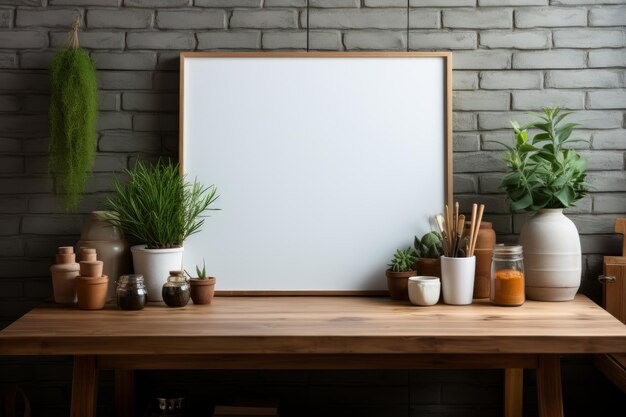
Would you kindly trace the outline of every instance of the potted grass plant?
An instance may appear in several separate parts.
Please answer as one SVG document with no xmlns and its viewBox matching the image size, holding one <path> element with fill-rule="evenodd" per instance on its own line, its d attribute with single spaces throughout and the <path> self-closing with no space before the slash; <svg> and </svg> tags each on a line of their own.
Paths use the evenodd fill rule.
<svg viewBox="0 0 626 417">
<path fill-rule="evenodd" d="M 586 140 L 572 138 L 571 134 L 577 123 L 564 123 L 564 119 L 571 113 L 562 112 L 558 106 L 543 109 L 543 114 L 533 114 L 537 119 L 523 126 L 513 120 L 512 124 L 516 139 L 515 146 L 506 146 L 505 160 L 509 169 L 502 179 L 501 186 L 510 198 L 512 211 L 525 211 L 535 213 L 524 225 L 519 239 L 524 251 L 525 285 L 526 296 L 530 299 L 544 301 L 565 301 L 573 299 L 580 285 L 581 275 L 581 249 L 578 231 L 573 222 L 563 214 L 563 210 L 573 206 L 588 193 L 588 185 L 585 181 L 587 164 L 585 159 L 567 146 L 574 142 Z M 529 138 L 529 128 L 539 132 Z"/>
<path fill-rule="evenodd" d="M 398 248 L 390 263 L 388 264 L 389 268 L 386 272 L 387 281 L 390 297 L 395 300 L 403 300 L 408 299 L 408 278 L 416 275 L 415 264 L 417 259 L 412 248 L 410 246 L 402 250 Z"/>
<path fill-rule="evenodd" d="M 129 178 L 126 183 L 115 181 L 115 195 L 107 201 L 110 212 L 109 221 L 123 230 L 126 236 L 143 244 L 131 247 L 135 273 L 143 275 L 150 301 L 160 301 L 162 288 L 171 270 L 182 270 L 183 243 L 187 237 L 200 231 L 205 219 L 200 216 L 208 210 L 217 210 L 211 207 L 217 198 L 215 186 L 205 187 L 196 180 L 190 182 L 180 175 L 178 165 L 161 161 L 151 166 L 138 161 L 132 170 L 125 170 Z"/>
<path fill-rule="evenodd" d="M 196 265 L 196 276 L 194 277 L 187 273 L 190 279 L 191 289 L 191 297 L 194 304 L 202 305 L 203 304 L 211 304 L 214 294 L 216 278 L 207 276 L 206 271 L 206 266 L 204 261 L 201 269 L 200 266 Z"/>
</svg>

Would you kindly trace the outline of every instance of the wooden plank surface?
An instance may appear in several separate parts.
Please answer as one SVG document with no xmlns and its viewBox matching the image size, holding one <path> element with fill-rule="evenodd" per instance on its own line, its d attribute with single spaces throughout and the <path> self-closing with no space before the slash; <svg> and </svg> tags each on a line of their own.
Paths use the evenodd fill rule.
<svg viewBox="0 0 626 417">
<path fill-rule="evenodd" d="M 438 305 L 430 307 L 417 307 L 383 298 L 361 297 L 217 297 L 211 305 L 197 306 L 192 304 L 180 309 L 170 309 L 161 304 L 150 305 L 142 311 L 119 311 L 112 305 L 101 311 L 84 311 L 50 304 L 36 308 L 0 332 L 0 354 L 19 355 L 106 354 L 152 354 L 156 355 L 215 354 L 321 353 L 325 354 L 428 353 L 609 353 L 626 352 L 626 327 L 604 310 L 584 296 L 578 295 L 574 301 L 558 303 L 527 301 L 522 307 L 499 307 L 480 300 L 469 306 Z"/>
</svg>

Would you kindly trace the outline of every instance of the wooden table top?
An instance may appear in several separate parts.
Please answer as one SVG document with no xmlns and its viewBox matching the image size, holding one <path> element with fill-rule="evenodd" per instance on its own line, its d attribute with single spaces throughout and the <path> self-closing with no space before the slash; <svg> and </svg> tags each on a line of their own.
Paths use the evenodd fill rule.
<svg viewBox="0 0 626 417">
<path fill-rule="evenodd" d="M 521 307 L 497 307 L 482 299 L 469 306 L 438 305 L 429 307 L 418 307 L 384 298 L 366 297 L 216 297 L 211 305 L 199 306 L 191 304 L 184 308 L 172 309 L 160 304 L 148 305 L 143 311 L 121 311 L 112 305 L 101 311 L 86 311 L 50 304 L 37 307 L 0 332 L 0 355 L 55 355 L 88 354 L 104 355 L 169 354 L 240 354 L 361 353 L 365 354 L 450 353 L 607 353 L 626 352 L 626 326 L 582 294 L 573 301 L 556 303 L 528 301 Z"/>
</svg>

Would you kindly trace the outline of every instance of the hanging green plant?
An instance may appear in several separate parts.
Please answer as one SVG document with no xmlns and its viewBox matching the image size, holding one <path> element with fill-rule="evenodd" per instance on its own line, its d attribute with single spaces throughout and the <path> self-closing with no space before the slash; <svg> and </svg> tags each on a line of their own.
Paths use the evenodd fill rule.
<svg viewBox="0 0 626 417">
<path fill-rule="evenodd" d="M 85 51 L 79 47 L 77 34 L 79 23 L 78 17 L 73 24 L 73 30 L 68 46 L 59 48 L 53 59 L 51 67 L 51 95 L 49 111 L 50 129 L 49 161 L 48 168 L 49 174 L 56 180 L 56 191 L 64 196 L 67 209 L 74 210 L 79 202 L 94 164 L 96 148 L 96 123 L 98 112 L 97 82 L 95 64 Z"/>
</svg>

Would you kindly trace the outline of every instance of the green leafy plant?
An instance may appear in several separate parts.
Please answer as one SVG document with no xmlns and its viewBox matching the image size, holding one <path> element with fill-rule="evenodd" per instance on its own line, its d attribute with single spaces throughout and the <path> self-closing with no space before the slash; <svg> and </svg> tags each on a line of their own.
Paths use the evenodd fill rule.
<svg viewBox="0 0 626 417">
<path fill-rule="evenodd" d="M 396 272 L 406 272 L 414 270 L 414 266 L 416 261 L 417 261 L 417 257 L 415 256 L 411 247 L 407 247 L 407 248 L 403 250 L 397 249 L 396 253 L 391 261 L 388 265 L 391 271 Z"/>
<path fill-rule="evenodd" d="M 96 148 L 96 123 L 98 112 L 97 82 L 95 64 L 85 51 L 75 45 L 74 47 L 62 47 L 55 53 L 50 70 L 51 80 L 51 94 L 49 110 L 50 135 L 48 172 L 56 181 L 56 191 L 64 195 L 67 209 L 74 210 L 79 202 L 94 164 Z"/>
<path fill-rule="evenodd" d="M 438 258 L 443 255 L 443 239 L 440 233 L 435 231 L 433 231 L 426 234 L 420 239 L 415 235 L 414 242 L 414 255 L 418 258 Z"/>
<path fill-rule="evenodd" d="M 516 143 L 514 147 L 498 142 L 507 148 L 505 159 L 510 171 L 502 178 L 501 188 L 505 190 L 511 201 L 512 210 L 537 211 L 544 208 L 569 208 L 588 193 L 588 185 L 585 181 L 587 164 L 584 158 L 571 149 L 566 149 L 563 145 L 586 140 L 570 138 L 572 131 L 577 125 L 576 123 L 561 123 L 570 113 L 561 112 L 559 107 L 544 108 L 544 114 L 530 113 L 540 119 L 522 126 L 515 121 L 511 121 L 516 137 Z M 528 138 L 528 129 L 536 129 L 540 132 L 532 138 Z"/>
<path fill-rule="evenodd" d="M 109 219 L 111 223 L 120 226 L 126 235 L 146 244 L 148 249 L 156 249 L 180 247 L 185 239 L 200 230 L 204 222 L 200 215 L 208 210 L 218 210 L 210 207 L 217 199 L 215 186 L 205 187 L 195 180 L 190 183 L 180 176 L 178 165 L 160 161 L 151 167 L 139 161 L 132 170 L 125 170 L 130 179 L 125 183 L 115 180 L 115 195 L 107 201 L 107 207 L 112 212 Z"/>
</svg>

